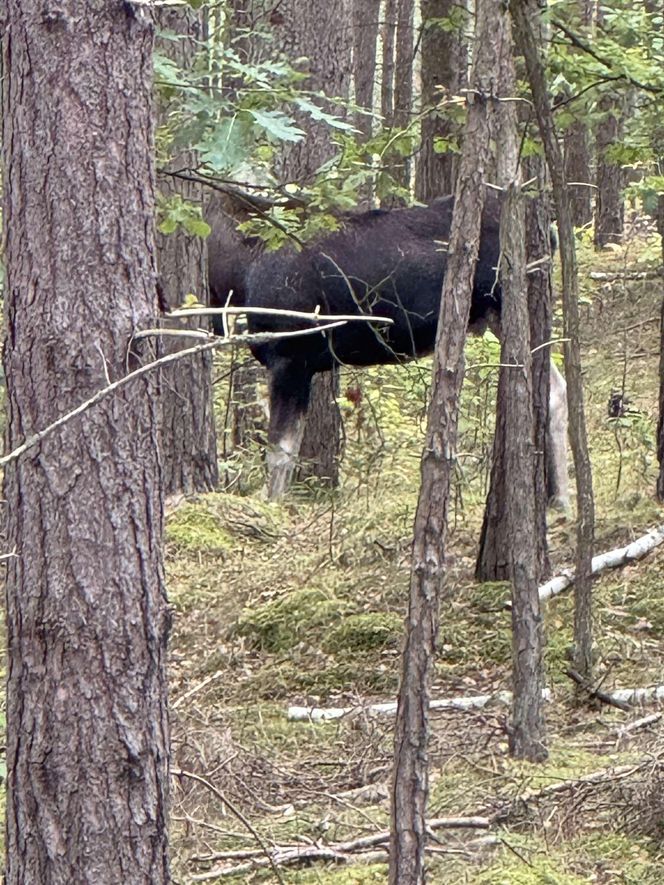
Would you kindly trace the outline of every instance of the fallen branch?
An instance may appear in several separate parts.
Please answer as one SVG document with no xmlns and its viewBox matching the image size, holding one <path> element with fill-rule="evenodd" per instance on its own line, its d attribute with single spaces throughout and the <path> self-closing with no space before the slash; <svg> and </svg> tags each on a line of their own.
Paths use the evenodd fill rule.
<svg viewBox="0 0 664 885">
<path fill-rule="evenodd" d="M 260 847 L 261 854 L 265 857 L 267 863 L 272 869 L 278 882 L 284 885 L 284 881 L 277 867 L 272 860 L 272 853 L 264 840 L 251 823 L 241 811 L 207 779 L 193 772 L 185 770 L 172 768 L 170 773 L 174 776 L 191 779 L 205 786 L 223 805 L 227 807 L 238 820 L 244 825 L 254 838 Z"/>
<path fill-rule="evenodd" d="M 288 708 L 287 717 L 290 721 L 304 721 L 319 722 L 338 719 L 348 716 L 365 715 L 395 715 L 397 708 L 396 702 L 387 702 L 364 706 L 320 708 L 316 707 L 292 706 Z M 466 710 L 481 709 L 492 703 L 507 705 L 512 703 L 512 693 L 508 691 L 501 691 L 497 693 L 477 696 L 432 700 L 430 706 L 430 710 L 443 709 Z M 550 691 L 546 690 L 542 694 L 545 700 L 550 699 Z"/>
<path fill-rule="evenodd" d="M 248 315 L 271 316 L 301 319 L 316 322 L 345 322 L 362 321 L 370 323 L 392 325 L 394 321 L 390 318 L 368 314 L 352 314 L 347 315 L 323 314 L 316 312 L 308 312 L 276 308 L 240 307 L 228 306 L 219 308 L 203 307 L 178 308 L 165 315 L 165 319 L 177 319 L 201 316 L 221 316 Z"/>
<path fill-rule="evenodd" d="M 615 733 L 616 737 L 616 743 L 620 743 L 621 740 L 636 731 L 645 728 L 658 722 L 662 719 L 663 714 L 659 711 L 658 713 L 650 714 L 620 727 L 616 729 Z"/>
<path fill-rule="evenodd" d="M 591 574 L 596 575 L 608 569 L 624 565 L 632 561 L 640 559 L 664 542 L 664 526 L 659 526 L 624 547 L 615 549 L 593 557 Z M 562 592 L 574 583 L 574 572 L 569 568 L 539 587 L 539 600 L 544 601 Z M 506 607 L 510 608 L 510 603 L 506 603 Z"/>
<path fill-rule="evenodd" d="M 212 862 L 220 860 L 241 859 L 249 859 L 250 862 L 230 867 L 221 867 L 191 876 L 191 881 L 202 881 L 250 872 L 256 869 L 274 865 L 279 866 L 297 865 L 315 860 L 340 863 L 367 861 L 367 850 L 381 846 L 388 846 L 390 835 L 389 831 L 382 831 L 371 835 L 348 841 L 322 846 L 275 846 L 267 859 L 262 851 L 249 851 L 243 850 L 218 852 L 195 858 L 199 862 Z M 489 829 L 492 824 L 492 818 L 478 816 L 465 818 L 435 818 L 427 821 L 427 830 L 431 832 L 442 829 Z M 370 852 L 370 860 L 384 859 L 384 852 Z"/>
<path fill-rule="evenodd" d="M 630 704 L 617 698 L 612 695 L 602 691 L 598 688 L 593 687 L 591 683 L 576 670 L 569 668 L 564 672 L 567 676 L 584 690 L 590 697 L 608 705 L 616 707 L 625 712 L 629 712 L 631 708 Z"/>
<path fill-rule="evenodd" d="M 589 275 L 591 280 L 612 282 L 617 281 L 647 280 L 659 278 L 660 274 L 659 269 L 651 269 L 653 270 L 641 271 L 605 272 L 591 271 Z"/>
</svg>

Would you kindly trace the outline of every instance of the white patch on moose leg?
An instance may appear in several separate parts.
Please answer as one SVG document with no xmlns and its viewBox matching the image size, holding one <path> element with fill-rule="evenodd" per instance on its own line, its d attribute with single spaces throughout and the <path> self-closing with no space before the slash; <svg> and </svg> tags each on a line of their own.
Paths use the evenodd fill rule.
<svg viewBox="0 0 664 885">
<path fill-rule="evenodd" d="M 567 403 L 566 383 L 563 377 L 553 362 L 550 362 L 550 386 L 548 440 L 550 455 L 549 460 L 550 482 L 550 506 L 564 510 L 569 510 L 569 487 L 567 453 L 568 408 Z"/>
<path fill-rule="evenodd" d="M 268 486 L 268 500 L 275 500 L 283 496 L 288 489 L 300 450 L 305 425 L 304 416 L 300 416 L 281 437 L 278 442 L 269 448 L 267 454 Z"/>
</svg>

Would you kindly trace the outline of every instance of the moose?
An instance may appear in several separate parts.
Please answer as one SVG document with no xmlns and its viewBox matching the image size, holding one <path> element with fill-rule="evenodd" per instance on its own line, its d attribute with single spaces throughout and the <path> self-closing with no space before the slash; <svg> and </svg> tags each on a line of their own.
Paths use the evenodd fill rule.
<svg viewBox="0 0 664 885">
<path fill-rule="evenodd" d="M 374 315 L 392 320 L 391 325 L 358 322 L 300 337 L 266 340 L 252 346 L 252 353 L 268 371 L 270 411 L 268 438 L 268 497 L 279 498 L 287 489 L 298 457 L 313 376 L 338 364 L 358 367 L 405 362 L 432 353 L 435 341 L 455 197 L 448 195 L 425 207 L 371 211 L 344 216 L 339 229 L 300 249 L 290 246 L 266 253 L 256 241 L 236 238 L 232 256 L 213 231 L 209 245 L 209 280 L 212 306 L 232 305 L 350 316 Z M 480 244 L 470 308 L 469 331 L 479 335 L 488 327 L 500 334 L 501 287 L 498 275 L 500 198 L 489 191 L 482 218 Z M 548 477 L 550 502 L 562 506 L 567 504 L 566 428 L 567 418 L 565 382 L 552 362 L 550 383 Z M 248 314 L 249 331 L 253 333 L 269 333 L 311 328 L 315 321 L 284 316 Z M 224 334 L 222 321 L 217 317 L 213 322 L 215 333 Z"/>
</svg>

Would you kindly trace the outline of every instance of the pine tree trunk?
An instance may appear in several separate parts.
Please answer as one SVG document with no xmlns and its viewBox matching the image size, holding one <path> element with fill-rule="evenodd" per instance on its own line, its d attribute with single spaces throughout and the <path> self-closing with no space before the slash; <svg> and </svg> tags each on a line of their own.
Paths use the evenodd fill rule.
<svg viewBox="0 0 664 885">
<path fill-rule="evenodd" d="M 349 37 L 352 27 L 351 0 L 284 0 L 279 6 L 280 19 L 273 27 L 277 45 L 292 57 L 308 57 L 308 75 L 305 88 L 323 90 L 326 94 L 345 98 L 349 94 L 351 67 L 351 41 Z M 338 389 L 338 369 L 334 370 L 327 375 L 316 379 L 312 392 L 312 397 L 300 452 L 303 460 L 297 474 L 299 480 L 314 476 L 332 485 L 337 485 L 340 442 L 340 422 L 335 400 Z M 328 128 L 304 115 L 297 120 L 307 135 L 304 140 L 290 147 L 284 154 L 278 172 L 282 181 L 306 182 L 322 164 L 334 155 Z"/>
<path fill-rule="evenodd" d="M 372 117 L 375 82 L 375 74 L 379 17 L 379 4 L 374 0 L 353 0 L 353 64 L 355 103 L 361 108 L 367 109 L 368 113 L 356 113 L 354 125 L 362 134 L 363 140 L 368 140 L 372 133 Z"/>
<path fill-rule="evenodd" d="M 624 178 L 621 166 L 611 159 L 610 152 L 611 148 L 618 144 L 622 136 L 622 127 L 616 99 L 611 96 L 605 96 L 600 100 L 599 108 L 603 113 L 603 117 L 598 126 L 596 137 L 597 171 L 597 191 L 595 213 L 595 247 L 600 248 L 609 243 L 621 243 L 623 238 L 624 218 L 624 203 L 622 191 L 624 183 Z"/>
<path fill-rule="evenodd" d="M 426 112 L 421 125 L 421 149 L 417 158 L 415 185 L 415 195 L 418 200 L 428 202 L 436 197 L 453 192 L 458 158 L 458 154 L 452 151 L 436 153 L 433 142 L 436 137 L 453 141 L 460 141 L 461 129 L 446 116 L 445 109 L 435 110 L 442 97 L 439 87 L 443 86 L 445 97 L 458 95 L 465 86 L 468 49 L 463 28 L 464 14 L 459 15 L 460 4 L 454 0 L 421 0 L 423 30 L 421 44 L 422 107 Z M 459 25 L 451 30 L 441 25 L 442 20 L 451 20 L 452 15 Z"/>
<path fill-rule="evenodd" d="M 592 221 L 592 178 L 590 160 L 590 133 L 588 125 L 583 117 L 583 111 L 580 111 L 580 117 L 571 124 L 565 133 L 564 147 L 565 151 L 565 165 L 570 197 L 570 207 L 573 224 L 578 227 L 584 226 Z M 588 27 L 592 22 L 595 4 L 589 0 L 576 0 L 576 8 L 572 7 L 572 27 Z"/>
<path fill-rule="evenodd" d="M 577 498 L 577 541 L 575 567 L 574 667 L 588 680 L 592 674 L 592 592 L 591 567 L 594 539 L 594 505 L 591 467 L 585 422 L 579 337 L 578 286 L 574 233 L 571 219 L 562 153 L 559 146 L 553 115 L 549 102 L 543 67 L 531 20 L 537 18 L 541 11 L 536 0 L 511 0 L 510 6 L 514 23 L 516 40 L 525 60 L 539 128 L 550 173 L 558 223 L 562 272 L 565 351 L 565 372 L 569 410 L 569 429 L 576 476 Z"/>
<path fill-rule="evenodd" d="M 4 472 L 8 547 L 17 553 L 7 561 L 7 885 L 34 883 L 105 885 L 167 883 L 168 751 L 165 656 L 168 621 L 161 556 L 162 510 L 158 448 L 158 384 L 148 375 L 53 433 Z M 36 0 L 8 0 L 3 38 L 3 153 L 5 176 L 4 231 L 6 245 L 5 358 L 8 403 L 7 448 L 11 449 L 136 365 L 139 352 L 149 360 L 149 346 L 131 347 L 134 332 L 154 325 L 157 314 L 153 232 L 154 192 L 152 120 L 152 26 L 142 10 L 108 0 L 64 1 L 46 6 Z"/>
<path fill-rule="evenodd" d="M 493 77 L 499 63 L 495 39 L 501 8 L 490 0 L 479 0 L 476 22 L 476 58 L 456 198 L 438 328 L 446 331 L 437 337 L 433 371 L 432 395 L 428 413 L 426 443 L 421 465 L 422 479 L 415 521 L 409 602 L 395 732 L 394 784 L 392 792 L 389 882 L 393 885 L 417 885 L 424 881 L 424 852 L 426 841 L 426 809 L 428 790 L 428 765 L 427 754 L 430 690 L 445 569 L 447 511 L 451 476 L 454 469 L 459 398 L 463 376 L 463 354 L 480 233 L 480 222 L 485 193 L 485 177 L 490 160 L 490 124 Z"/>
<path fill-rule="evenodd" d="M 512 589 L 512 658 L 513 704 L 509 743 L 511 755 L 535 762 L 546 758 L 542 690 L 544 686 L 542 622 L 538 589 L 538 531 L 536 499 L 536 467 L 530 326 L 526 277 L 526 225 L 524 199 L 521 189 L 520 150 L 521 138 L 515 102 L 504 101 L 499 104 L 494 136 L 499 157 L 498 181 L 506 190 L 500 225 L 500 274 L 502 291 L 500 380 L 504 389 L 504 408 L 500 415 L 504 450 L 505 520 L 509 537 L 507 543 L 508 574 Z M 516 77 L 509 14 L 505 13 L 499 82 L 500 94 L 506 99 L 516 94 Z"/>
<path fill-rule="evenodd" d="M 659 471 L 657 483 L 657 496 L 660 501 L 664 501 L 664 299 L 663 297 L 661 309 L 660 344 L 660 378 L 658 431 L 657 440 L 659 467 Z M 662 240 L 662 273 L 664 273 L 664 194 L 660 194 L 658 198 L 658 231 Z"/>
<path fill-rule="evenodd" d="M 216 439 L 212 398 L 212 353 L 206 353 L 180 361 L 163 372 L 161 445 L 165 496 L 211 491 L 218 483 Z M 171 309 L 181 305 L 188 294 L 193 294 L 203 304 L 209 304 L 207 285 L 207 254 L 205 240 L 178 227 L 173 233 L 157 235 L 157 259 L 162 296 Z M 159 50 L 184 68 L 190 63 L 202 30 L 201 15 L 188 8 L 182 10 L 163 8 L 157 11 L 157 21 L 160 31 L 179 34 L 180 40 L 159 40 Z M 162 197 L 167 200 L 176 196 L 201 208 L 203 197 L 201 185 L 169 176 L 170 171 L 197 168 L 195 152 L 186 152 L 173 157 L 158 178 L 158 188 Z M 191 345 L 193 340 L 164 337 L 162 344 L 162 353 L 175 352 Z M 165 328 L 204 328 L 207 322 L 196 319 L 186 323 L 182 320 L 165 322 Z M 162 121 L 167 122 L 170 109 L 164 99 L 159 111 Z"/>
</svg>

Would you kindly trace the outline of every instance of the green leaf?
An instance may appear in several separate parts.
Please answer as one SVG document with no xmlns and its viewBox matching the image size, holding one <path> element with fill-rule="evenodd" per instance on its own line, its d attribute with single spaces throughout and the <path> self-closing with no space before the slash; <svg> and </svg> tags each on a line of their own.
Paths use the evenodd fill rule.
<svg viewBox="0 0 664 885">
<path fill-rule="evenodd" d="M 304 136 L 304 132 L 295 125 L 291 118 L 279 111 L 273 111 L 257 109 L 249 109 L 248 112 L 253 117 L 257 124 L 263 128 L 270 135 L 279 140 L 293 142 L 300 141 Z"/>
</svg>

